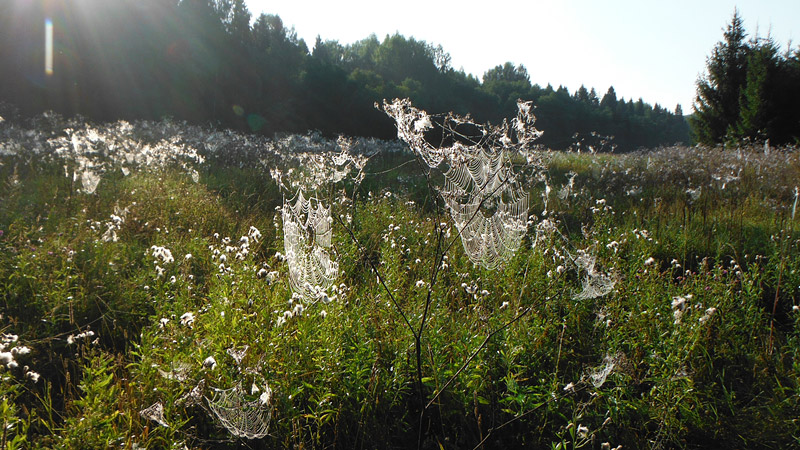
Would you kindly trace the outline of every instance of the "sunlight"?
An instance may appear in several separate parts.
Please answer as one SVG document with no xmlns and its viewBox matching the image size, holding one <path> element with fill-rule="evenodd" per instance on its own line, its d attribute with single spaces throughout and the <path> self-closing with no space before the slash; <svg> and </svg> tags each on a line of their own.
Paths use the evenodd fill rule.
<svg viewBox="0 0 800 450">
<path fill-rule="evenodd" d="M 52 76 L 54 72 L 53 67 L 53 23 L 50 18 L 46 18 L 45 21 L 45 75 Z"/>
</svg>

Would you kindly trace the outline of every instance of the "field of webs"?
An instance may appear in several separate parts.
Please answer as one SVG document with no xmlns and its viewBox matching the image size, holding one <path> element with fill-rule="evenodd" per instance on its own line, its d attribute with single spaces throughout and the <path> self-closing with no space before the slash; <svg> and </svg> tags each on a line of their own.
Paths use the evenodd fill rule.
<svg viewBox="0 0 800 450">
<path fill-rule="evenodd" d="M 291 135 L 269 139 L 166 121 L 95 124 L 48 115 L 26 122 L 0 121 L 0 445 L 4 448 L 619 448 L 786 448 L 800 443 L 800 253 L 796 220 L 800 166 L 799 149 L 757 146 L 716 149 L 674 147 L 622 155 L 547 151 L 535 148 L 502 158 L 491 152 L 461 160 L 453 149 L 479 154 L 464 135 L 487 130 L 453 116 L 429 116 L 397 103 L 384 106 L 409 143 Z M 510 128 L 488 129 L 492 145 L 520 148 L 520 119 Z M 449 124 L 433 137 L 422 132 Z"/>
</svg>

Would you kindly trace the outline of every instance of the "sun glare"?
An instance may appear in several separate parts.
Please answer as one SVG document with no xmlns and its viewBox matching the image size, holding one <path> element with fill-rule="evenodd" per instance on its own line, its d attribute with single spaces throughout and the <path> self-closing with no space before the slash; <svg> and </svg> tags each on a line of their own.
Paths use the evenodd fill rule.
<svg viewBox="0 0 800 450">
<path fill-rule="evenodd" d="M 45 21 L 45 74 L 49 76 L 53 75 L 54 71 L 53 66 L 53 24 L 51 18 L 46 18 Z"/>
</svg>

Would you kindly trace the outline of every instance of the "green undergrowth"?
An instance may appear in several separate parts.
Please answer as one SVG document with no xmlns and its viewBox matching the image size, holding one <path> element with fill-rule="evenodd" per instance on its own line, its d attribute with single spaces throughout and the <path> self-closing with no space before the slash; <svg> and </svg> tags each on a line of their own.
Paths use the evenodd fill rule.
<svg viewBox="0 0 800 450">
<path fill-rule="evenodd" d="M 791 163 L 767 178 L 745 165 L 735 181 L 715 180 L 715 169 L 658 154 L 629 156 L 564 154 L 551 156 L 546 199 L 544 182 L 531 192 L 533 218 L 519 251 L 501 270 L 488 271 L 470 263 L 446 214 L 438 215 L 418 166 L 398 156 L 374 159 L 358 192 L 332 193 L 322 201 L 333 206 L 333 248 L 341 270 L 331 302 L 306 302 L 302 313 L 285 315 L 295 307 L 283 253 L 282 196 L 272 180 L 251 167 L 206 166 L 195 183 L 185 172 L 166 168 L 129 174 L 107 173 L 94 194 L 80 193 L 60 167 L 43 160 L 7 160 L 0 168 L 0 303 L 3 331 L 32 350 L 17 357 L 20 365 L 0 371 L 2 447 L 107 448 L 392 448 L 596 448 L 785 448 L 798 444 L 800 404 L 799 314 L 800 256 L 791 194 L 798 172 Z M 271 389 L 269 435 L 256 441 L 231 435 L 209 408 L 216 390 L 240 386 L 253 399 Z M 613 287 L 600 296 L 582 295 L 590 275 L 575 262 L 585 254 Z M 156 257 L 153 246 L 169 249 L 172 261 Z M 139 413 L 158 403 L 164 416 Z M 445 260 L 433 261 L 437 249 L 447 248 Z M 574 186 L 565 191 L 570 171 L 575 173 Z M 249 251 L 236 257 L 245 236 Z M 36 382 L 25 375 L 29 369 L 41 375 Z M 418 332 L 421 353 L 417 360 L 415 336 Z M 436 239 L 444 221 L 444 242 Z"/>
</svg>

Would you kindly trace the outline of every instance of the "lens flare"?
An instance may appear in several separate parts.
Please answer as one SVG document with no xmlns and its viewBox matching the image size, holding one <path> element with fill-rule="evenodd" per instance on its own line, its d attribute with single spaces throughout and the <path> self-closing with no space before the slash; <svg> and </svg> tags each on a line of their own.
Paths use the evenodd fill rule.
<svg viewBox="0 0 800 450">
<path fill-rule="evenodd" d="M 49 76 L 53 75 L 54 71 L 53 64 L 53 23 L 50 18 L 46 18 L 45 21 L 45 74 Z"/>
</svg>

